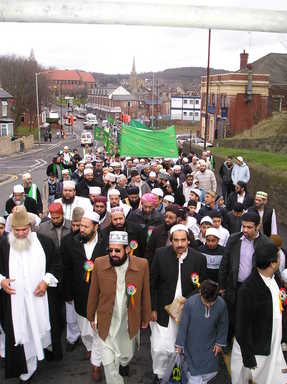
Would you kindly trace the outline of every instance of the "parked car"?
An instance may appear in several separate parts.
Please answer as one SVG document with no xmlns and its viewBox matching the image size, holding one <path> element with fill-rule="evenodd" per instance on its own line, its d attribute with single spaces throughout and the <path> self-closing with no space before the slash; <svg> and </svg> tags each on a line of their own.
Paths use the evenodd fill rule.
<svg viewBox="0 0 287 384">
<path fill-rule="evenodd" d="M 94 141 L 93 134 L 90 132 L 84 132 L 81 134 L 81 138 L 80 140 L 81 146 L 85 146 L 87 143 L 89 146 L 93 146 L 94 145 Z"/>
<path fill-rule="evenodd" d="M 86 115 L 86 121 L 84 123 L 84 127 L 90 129 L 92 129 L 94 125 L 98 125 L 98 123 L 96 115 L 95 115 L 91 113 L 90 113 Z"/>
<path fill-rule="evenodd" d="M 197 138 L 192 138 L 191 141 L 191 143 L 197 145 L 201 147 L 204 147 L 204 139 L 196 137 Z M 206 142 L 206 147 L 212 147 L 213 145 L 212 143 Z"/>
<path fill-rule="evenodd" d="M 180 134 L 176 135 L 177 142 L 181 144 L 183 144 L 185 142 L 190 140 L 190 134 Z"/>
</svg>

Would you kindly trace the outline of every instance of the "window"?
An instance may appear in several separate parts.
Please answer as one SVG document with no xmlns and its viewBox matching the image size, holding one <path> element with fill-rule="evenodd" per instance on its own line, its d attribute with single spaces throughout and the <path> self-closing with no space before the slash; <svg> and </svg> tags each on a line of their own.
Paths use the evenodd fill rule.
<svg viewBox="0 0 287 384">
<path fill-rule="evenodd" d="M 195 116 L 198 117 L 199 116 L 199 112 L 195 112 Z"/>
<path fill-rule="evenodd" d="M 8 124 L 0 124 L 0 136 L 8 136 Z"/>
<path fill-rule="evenodd" d="M 197 104 L 199 104 L 199 100 L 197 99 L 195 100 L 195 104 L 199 105 Z"/>
<path fill-rule="evenodd" d="M 188 102 L 188 100 L 184 99 L 183 102 L 185 104 L 189 103 Z"/>
<path fill-rule="evenodd" d="M 193 104 L 193 100 L 191 98 L 189 102 L 191 104 Z"/>
<path fill-rule="evenodd" d="M 193 116 L 193 112 L 189 112 L 189 116 Z"/>
<path fill-rule="evenodd" d="M 187 112 L 186 111 L 182 113 L 184 114 L 182 115 L 187 116 Z"/>
<path fill-rule="evenodd" d="M 7 117 L 8 115 L 8 102 L 6 101 L 2 101 L 2 117 Z"/>
</svg>

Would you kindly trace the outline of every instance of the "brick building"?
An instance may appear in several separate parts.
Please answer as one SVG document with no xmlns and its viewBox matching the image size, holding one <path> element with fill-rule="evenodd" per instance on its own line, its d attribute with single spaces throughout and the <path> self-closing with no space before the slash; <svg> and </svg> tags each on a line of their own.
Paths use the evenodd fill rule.
<svg viewBox="0 0 287 384">
<path fill-rule="evenodd" d="M 240 56 L 240 68 L 239 72 L 211 75 L 210 79 L 208 101 L 208 117 L 207 140 L 212 142 L 217 138 L 223 138 L 227 136 L 232 136 L 250 128 L 261 120 L 269 116 L 271 112 L 269 108 L 269 74 L 254 73 L 252 69 L 252 65 L 248 65 L 248 54 L 244 51 Z M 204 137 L 205 131 L 206 95 L 206 76 L 202 76 L 201 81 L 201 136 Z"/>
<path fill-rule="evenodd" d="M 11 95 L 6 91 L 0 87 L 0 136 L 10 136 L 10 137 L 14 135 L 14 122 L 12 110 L 13 102 L 13 96 Z"/>
<path fill-rule="evenodd" d="M 48 81 L 49 90 L 59 95 L 70 95 L 83 93 L 88 92 L 96 87 L 96 81 L 92 74 L 88 72 L 77 70 L 50 70 L 42 73 Z"/>
</svg>

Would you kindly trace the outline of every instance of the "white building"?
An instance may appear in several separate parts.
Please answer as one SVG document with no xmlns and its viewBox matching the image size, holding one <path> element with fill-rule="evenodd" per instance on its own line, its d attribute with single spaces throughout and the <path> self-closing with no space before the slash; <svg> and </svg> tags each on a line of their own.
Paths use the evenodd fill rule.
<svg viewBox="0 0 287 384">
<path fill-rule="evenodd" d="M 171 96 L 171 104 L 170 106 L 171 120 L 186 120 L 190 121 L 199 122 L 200 120 L 200 116 L 201 100 L 200 96 L 179 95 L 175 96 Z"/>
</svg>

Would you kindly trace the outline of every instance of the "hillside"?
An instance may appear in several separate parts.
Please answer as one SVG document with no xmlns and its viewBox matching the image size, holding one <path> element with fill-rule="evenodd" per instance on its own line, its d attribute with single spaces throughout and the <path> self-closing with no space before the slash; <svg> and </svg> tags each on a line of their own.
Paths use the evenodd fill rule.
<svg viewBox="0 0 287 384">
<path fill-rule="evenodd" d="M 287 111 L 279 113 L 280 112 L 274 112 L 271 117 L 263 120 L 259 123 L 251 128 L 238 135 L 233 137 L 232 139 L 243 139 L 241 138 L 247 139 L 266 138 L 280 136 L 287 136 Z"/>
<path fill-rule="evenodd" d="M 206 68 L 200 67 L 183 67 L 181 68 L 173 68 L 158 72 L 154 73 L 155 78 L 156 82 L 158 80 L 161 85 L 162 83 L 170 88 L 180 87 L 185 90 L 189 90 L 192 88 L 199 88 L 200 84 L 200 80 L 201 76 L 206 74 Z M 93 73 L 94 77 L 95 77 L 97 82 L 104 86 L 108 84 L 120 84 L 122 80 L 128 81 L 130 74 L 115 74 L 109 75 L 101 73 Z M 138 79 L 147 79 L 152 82 L 153 72 L 145 72 L 143 73 L 138 73 L 137 76 Z M 224 73 L 229 71 L 219 69 L 215 69 L 211 68 L 210 72 L 211 74 Z"/>
<path fill-rule="evenodd" d="M 270 73 L 270 80 L 271 84 L 287 84 L 287 54 L 275 53 L 271 53 L 264 56 L 256 61 L 252 63 L 253 67 L 253 71 L 256 73 Z"/>
</svg>

